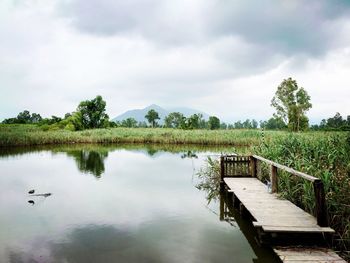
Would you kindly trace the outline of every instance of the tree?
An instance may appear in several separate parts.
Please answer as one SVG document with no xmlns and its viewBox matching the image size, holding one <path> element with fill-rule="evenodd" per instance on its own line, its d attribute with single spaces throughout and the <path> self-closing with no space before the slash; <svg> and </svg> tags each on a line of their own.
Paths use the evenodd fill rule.
<svg viewBox="0 0 350 263">
<path fill-rule="evenodd" d="M 241 121 L 238 121 L 234 123 L 234 128 L 237 129 L 242 129 L 243 127 L 243 125 Z"/>
<path fill-rule="evenodd" d="M 265 129 L 272 130 L 278 130 L 285 129 L 286 127 L 286 125 L 283 120 L 279 117 L 271 117 L 269 120 L 265 121 L 261 121 L 260 123 L 260 127 Z"/>
<path fill-rule="evenodd" d="M 215 129 L 219 129 L 220 127 L 220 122 L 219 118 L 218 118 L 215 116 L 210 116 L 208 121 L 209 127 L 209 129 L 213 130 Z"/>
<path fill-rule="evenodd" d="M 158 122 L 156 121 L 160 119 L 158 112 L 157 113 L 154 109 L 150 109 L 152 110 L 149 110 L 147 114 L 146 113 L 145 117 L 152 126 L 153 128 L 156 127 L 157 123 Z"/>
<path fill-rule="evenodd" d="M 165 116 L 164 123 L 165 121 L 164 126 L 168 128 L 179 128 L 183 126 L 186 119 L 182 113 L 178 112 L 174 112 L 170 113 L 166 118 Z"/>
<path fill-rule="evenodd" d="M 289 78 L 284 80 L 278 87 L 276 92 L 273 98 L 272 97 L 271 105 L 276 108 L 276 112 L 275 116 L 281 117 L 288 126 L 290 130 L 295 131 L 305 130 L 308 126 L 308 119 L 305 114 L 312 106 L 310 102 L 310 97 L 304 88 L 300 87 L 299 89 L 297 82 L 291 78 Z"/>
<path fill-rule="evenodd" d="M 200 126 L 201 121 L 202 117 L 202 114 L 193 114 L 187 118 L 185 123 L 183 127 L 181 128 L 188 129 L 198 129 Z"/>
<path fill-rule="evenodd" d="M 258 123 L 254 118 L 251 122 L 252 126 L 253 129 L 257 129 L 258 125 Z"/>
<path fill-rule="evenodd" d="M 32 113 L 30 120 L 31 123 L 40 123 L 38 122 L 42 121 L 42 119 L 41 115 L 36 113 Z"/>
<path fill-rule="evenodd" d="M 125 127 L 132 128 L 137 127 L 137 121 L 133 118 L 128 118 L 124 120 L 121 123 L 122 126 Z"/>
<path fill-rule="evenodd" d="M 85 129 L 100 128 L 107 126 L 108 126 L 109 116 L 105 113 L 106 109 L 106 103 L 102 98 L 101 96 L 95 96 L 97 97 L 93 99 L 80 102 L 79 107 L 78 105 L 77 111 L 80 112 L 83 126 Z"/>
<path fill-rule="evenodd" d="M 27 110 L 22 111 L 24 112 L 20 112 L 17 116 L 17 117 L 18 122 L 16 123 L 30 123 L 31 121 L 31 116 L 29 111 Z"/>
</svg>

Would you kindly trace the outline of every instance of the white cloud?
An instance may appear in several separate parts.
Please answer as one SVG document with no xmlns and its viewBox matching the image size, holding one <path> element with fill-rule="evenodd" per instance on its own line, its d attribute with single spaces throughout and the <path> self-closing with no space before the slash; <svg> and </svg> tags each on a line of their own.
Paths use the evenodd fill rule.
<svg viewBox="0 0 350 263">
<path fill-rule="evenodd" d="M 310 93 L 314 105 L 309 117 L 314 120 L 332 116 L 337 110 L 343 114 L 350 114 L 346 99 L 350 95 L 348 78 L 350 71 L 349 56 L 350 40 L 348 34 L 350 20 L 343 11 L 338 19 L 334 14 L 324 14 L 314 17 L 315 21 L 324 20 L 321 35 L 327 37 L 330 31 L 334 31 L 334 37 L 326 40 L 326 45 L 320 45 L 322 52 L 309 52 L 311 47 L 300 41 L 297 48 L 288 48 L 288 39 L 283 39 L 287 46 L 283 47 L 270 44 L 274 41 L 273 31 L 278 29 L 278 25 L 270 25 L 269 34 L 268 39 L 251 38 L 252 32 L 245 32 L 231 28 L 226 33 L 222 26 L 214 32 L 208 26 L 212 20 L 208 13 L 210 5 L 204 1 L 165 1 L 160 4 L 156 0 L 122 3 L 105 0 L 101 2 L 92 0 L 81 2 L 72 0 L 52 2 L 34 1 L 21 1 L 15 5 L 10 1 L 0 3 L 0 119 L 14 116 L 24 109 L 40 113 L 45 116 L 60 115 L 74 110 L 80 101 L 91 98 L 98 94 L 102 95 L 107 102 L 108 114 L 113 117 L 131 108 L 139 108 L 155 103 L 165 106 L 184 106 L 196 108 L 230 121 L 248 118 L 265 119 L 272 115 L 273 110 L 270 106 L 270 101 L 277 86 L 285 78 L 291 76 Z M 222 14 L 225 19 L 230 13 L 230 5 L 223 11 L 221 6 L 212 10 L 215 16 Z M 244 7 L 250 12 L 253 5 Z M 139 8 L 144 5 L 148 6 L 145 11 Z M 278 16 L 274 16 L 274 23 L 278 23 Z M 119 12 L 126 12 L 127 19 Z M 117 28 L 113 23 L 122 23 Z"/>
</svg>

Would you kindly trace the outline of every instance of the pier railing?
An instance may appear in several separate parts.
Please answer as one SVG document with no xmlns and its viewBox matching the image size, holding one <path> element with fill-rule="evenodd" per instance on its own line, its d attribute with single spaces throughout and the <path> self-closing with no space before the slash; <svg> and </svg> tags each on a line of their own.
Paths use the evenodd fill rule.
<svg viewBox="0 0 350 263">
<path fill-rule="evenodd" d="M 324 186 L 322 180 L 318 178 L 309 175 L 272 161 L 256 155 L 248 156 L 229 155 L 225 156 L 221 156 L 220 160 L 221 170 L 221 183 L 223 183 L 224 177 L 257 177 L 257 170 L 258 162 L 264 163 L 270 166 L 270 171 L 271 193 L 278 193 L 278 170 L 284 171 L 290 174 L 311 182 L 313 186 L 315 199 L 315 215 L 317 220 L 317 224 L 322 227 L 326 227 L 329 226 L 326 206 Z"/>
</svg>

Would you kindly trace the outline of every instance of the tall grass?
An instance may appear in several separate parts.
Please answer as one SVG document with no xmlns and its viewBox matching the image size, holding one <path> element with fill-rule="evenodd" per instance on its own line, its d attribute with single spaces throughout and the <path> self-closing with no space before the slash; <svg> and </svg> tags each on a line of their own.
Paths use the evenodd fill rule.
<svg viewBox="0 0 350 263">
<path fill-rule="evenodd" d="M 262 144 L 253 148 L 253 152 L 266 158 L 270 159 L 319 178 L 324 182 L 329 219 L 331 227 L 335 229 L 337 233 L 335 240 L 334 246 L 344 251 L 350 251 L 350 134 L 343 133 L 331 134 L 317 133 L 312 137 L 302 134 L 290 135 L 284 138 L 279 138 L 268 144 Z M 313 213 L 315 209 L 315 202 L 312 184 L 302 179 L 283 173 L 279 173 L 278 177 L 279 181 L 279 191 L 282 196 L 292 201 L 307 211 Z"/>
<path fill-rule="evenodd" d="M 186 144 L 209 145 L 223 145 L 246 146 L 259 144 L 262 140 L 262 133 L 258 130 L 187 130 L 160 128 L 121 128 L 99 129 L 80 131 L 71 131 L 63 130 L 45 131 L 34 125 L 0 125 L 0 146 L 15 146 L 34 145 L 57 144 L 88 143 L 131 143 Z M 286 136 L 286 132 L 265 132 L 264 141 L 268 142 L 280 136 Z"/>
</svg>

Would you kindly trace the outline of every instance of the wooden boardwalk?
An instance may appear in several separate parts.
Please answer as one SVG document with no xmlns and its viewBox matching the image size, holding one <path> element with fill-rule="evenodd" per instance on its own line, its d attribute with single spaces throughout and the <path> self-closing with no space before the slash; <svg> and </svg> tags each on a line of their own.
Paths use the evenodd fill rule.
<svg viewBox="0 0 350 263">
<path fill-rule="evenodd" d="M 255 220 L 253 223 L 255 227 L 261 227 L 266 232 L 308 232 L 310 233 L 315 232 L 319 233 L 334 232 L 334 230 L 328 227 L 320 227 L 317 223 L 316 218 L 307 213 L 303 210 L 299 208 L 289 201 L 281 199 L 280 200 L 276 194 L 270 194 L 267 189 L 267 186 L 261 182 L 256 178 L 224 178 L 224 181 L 229 189 L 228 191 L 233 193 L 245 207 Z"/>
<path fill-rule="evenodd" d="M 268 242 L 274 245 L 277 238 L 283 236 L 280 242 L 284 242 L 284 247 L 274 247 L 274 250 L 282 262 L 294 263 L 292 262 L 345 262 L 335 252 L 330 249 L 319 247 L 302 247 L 304 241 L 308 241 L 317 244 L 321 240 L 325 240 L 335 231 L 328 224 L 328 218 L 326 208 L 325 194 L 322 181 L 319 179 L 258 156 L 232 156 L 221 156 L 221 190 L 225 189 L 231 194 L 234 206 L 239 207 L 242 213 L 248 214 L 252 221 L 253 226 L 257 229 L 260 242 L 265 243 L 263 239 L 267 237 Z M 291 202 L 287 200 L 279 198 L 278 193 L 278 169 L 309 181 L 313 185 L 315 197 L 315 217 L 295 205 Z M 271 190 L 257 178 L 257 162 L 262 162 L 270 166 L 270 170 Z M 295 241 L 300 242 L 301 247 L 295 248 Z M 287 244 L 292 238 L 294 243 Z"/>
</svg>

